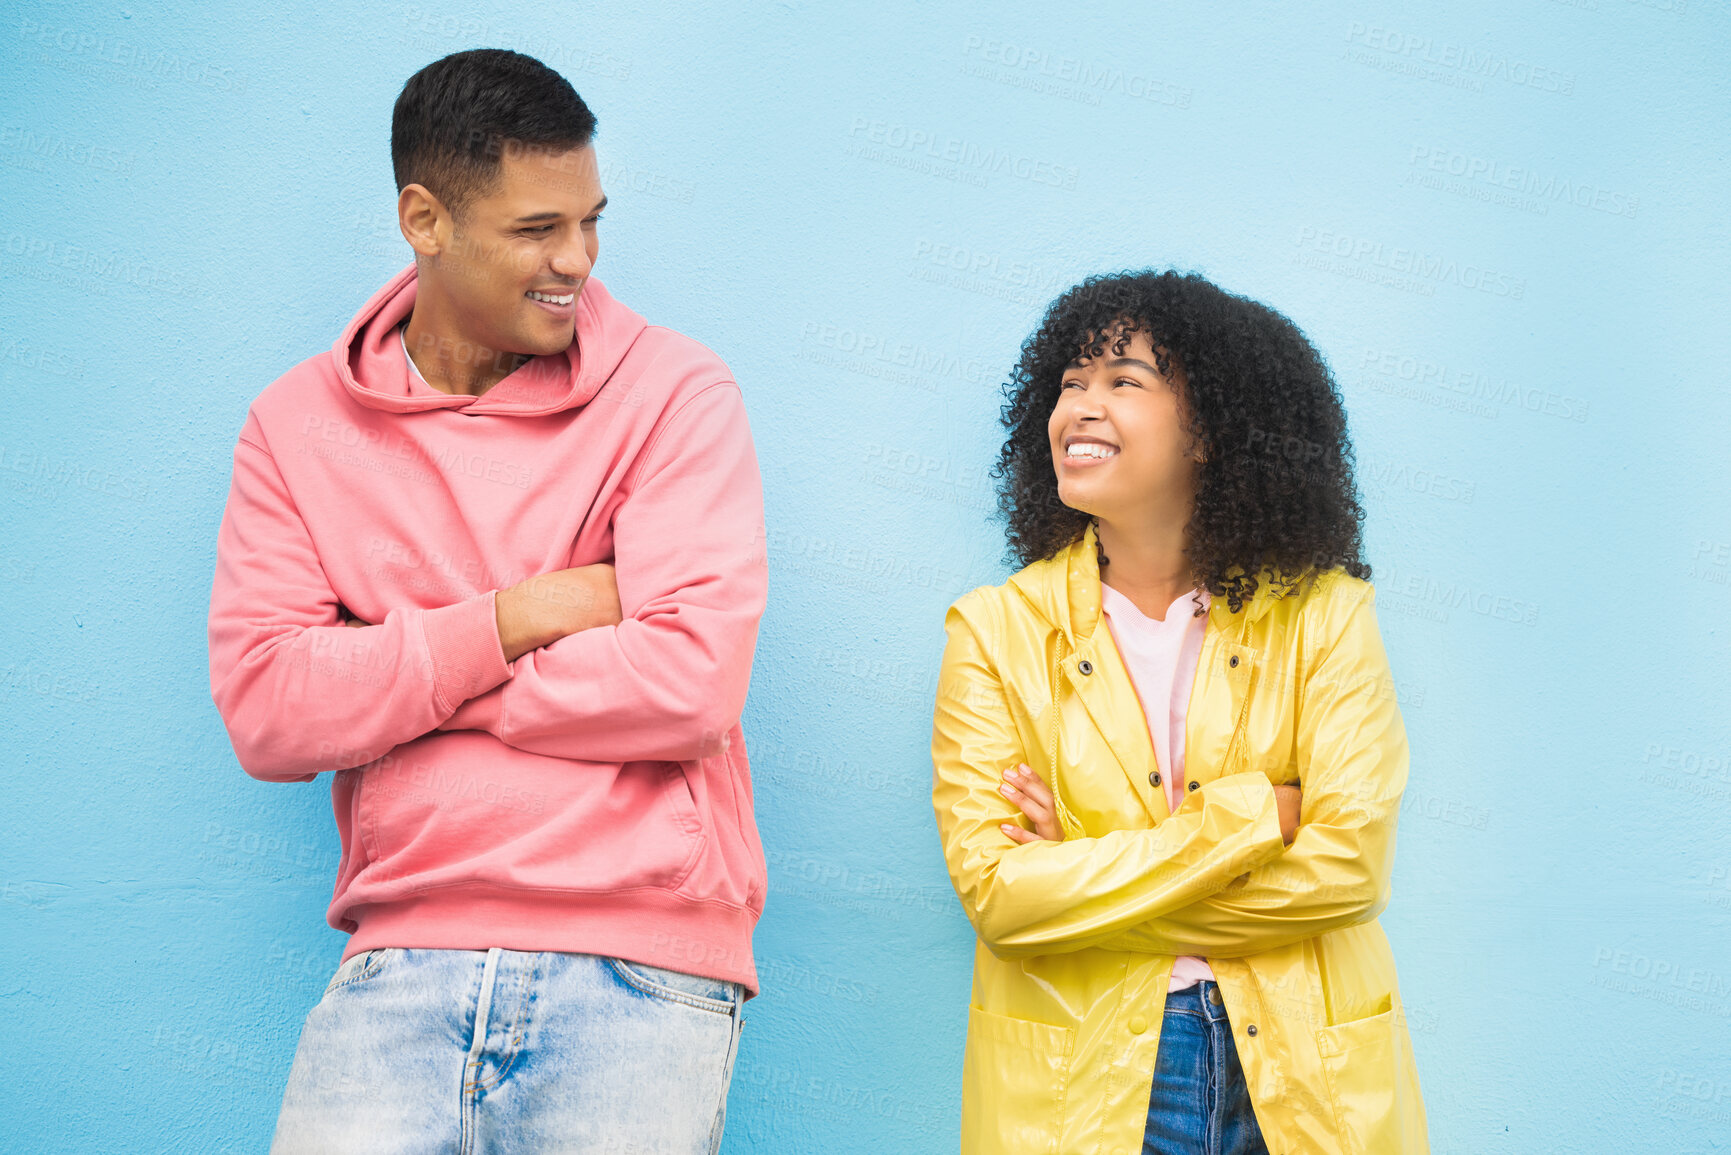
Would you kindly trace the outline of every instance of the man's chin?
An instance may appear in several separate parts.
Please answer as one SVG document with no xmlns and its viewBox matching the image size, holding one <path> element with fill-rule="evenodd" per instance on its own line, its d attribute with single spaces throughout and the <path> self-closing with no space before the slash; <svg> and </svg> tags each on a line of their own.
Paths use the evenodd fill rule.
<svg viewBox="0 0 1731 1155">
<path fill-rule="evenodd" d="M 574 329 L 568 328 L 561 333 L 534 332 L 528 333 L 519 333 L 510 343 L 513 352 L 530 356 L 547 356 L 559 354 L 567 350 L 573 342 L 575 337 Z"/>
<path fill-rule="evenodd" d="M 554 355 L 565 352 L 573 344 L 575 337 L 574 329 L 566 332 L 560 337 L 548 342 L 543 342 L 535 351 L 535 355 L 545 356 Z"/>
</svg>

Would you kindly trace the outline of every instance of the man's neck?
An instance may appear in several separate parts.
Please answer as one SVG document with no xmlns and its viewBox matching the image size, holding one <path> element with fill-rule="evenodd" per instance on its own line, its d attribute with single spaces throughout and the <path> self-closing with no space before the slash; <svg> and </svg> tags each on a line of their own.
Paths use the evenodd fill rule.
<svg viewBox="0 0 1731 1155">
<path fill-rule="evenodd" d="M 494 351 L 427 317 L 432 310 L 424 310 L 418 299 L 404 330 L 404 344 L 413 365 L 431 387 L 450 394 L 480 396 L 531 358 L 529 354 Z"/>
</svg>

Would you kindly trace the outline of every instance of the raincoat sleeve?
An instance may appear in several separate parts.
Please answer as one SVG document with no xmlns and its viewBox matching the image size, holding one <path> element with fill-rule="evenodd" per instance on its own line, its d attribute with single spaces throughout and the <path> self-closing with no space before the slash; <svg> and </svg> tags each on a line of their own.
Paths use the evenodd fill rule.
<svg viewBox="0 0 1731 1155">
<path fill-rule="evenodd" d="M 1140 923 L 1099 946 L 1164 954 L 1235 957 L 1258 953 L 1374 919 L 1388 903 L 1397 816 L 1408 773 L 1408 744 L 1374 610 L 1374 592 L 1367 584 L 1336 585 L 1323 600 L 1329 613 L 1341 615 L 1331 647 L 1309 669 L 1299 699 L 1296 743 L 1303 797 L 1296 840 L 1280 857 L 1197 902 Z"/>
<path fill-rule="evenodd" d="M 685 760 L 718 755 L 742 714 L 768 581 L 761 480 L 742 395 L 731 380 L 697 392 L 671 416 L 645 452 L 638 479 L 614 515 L 614 566 L 623 621 L 580 631 L 517 657 L 509 681 L 462 704 L 439 728 L 487 730 L 506 744 L 533 753 L 589 761 Z"/>
<path fill-rule="evenodd" d="M 1025 750 L 992 659 L 983 647 L 973 619 L 990 611 L 975 593 L 956 602 L 946 616 L 946 640 L 934 713 L 933 802 L 950 878 L 979 939 L 1000 958 L 1075 951 L 1098 945 L 1154 918 L 1183 909 L 1284 850 L 1273 786 L 1263 773 L 1239 773 L 1214 780 L 1189 800 L 1193 806 L 1155 828 L 1113 831 L 1097 837 L 1015 844 L 1000 830 L 1000 823 L 1020 821 L 1020 810 L 998 791 L 1002 770 L 1023 761 L 1040 766 Z"/>
</svg>

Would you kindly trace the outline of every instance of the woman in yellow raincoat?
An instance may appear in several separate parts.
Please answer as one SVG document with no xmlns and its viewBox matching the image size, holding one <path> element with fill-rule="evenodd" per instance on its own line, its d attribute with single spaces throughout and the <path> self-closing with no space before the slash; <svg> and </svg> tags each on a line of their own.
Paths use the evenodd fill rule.
<svg viewBox="0 0 1731 1155">
<path fill-rule="evenodd" d="M 1323 360 L 1287 318 L 1192 275 L 1148 272 L 1091 278 L 1058 298 L 1023 349 L 1002 414 L 1009 433 L 997 469 L 1011 550 L 1026 566 L 1002 585 L 975 589 L 950 606 L 933 728 L 933 800 L 949 873 L 978 938 L 963 1073 L 963 1155 L 1052 1153 L 1253 1155 L 1414 1155 L 1428 1151 L 1425 1116 L 1391 953 L 1376 916 L 1385 908 L 1409 749 L 1374 612 L 1342 403 Z"/>
</svg>

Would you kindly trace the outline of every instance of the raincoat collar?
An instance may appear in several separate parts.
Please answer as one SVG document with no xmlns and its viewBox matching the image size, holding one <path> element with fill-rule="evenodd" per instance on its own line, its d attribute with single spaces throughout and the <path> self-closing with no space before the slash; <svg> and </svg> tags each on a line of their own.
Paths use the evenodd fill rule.
<svg viewBox="0 0 1731 1155">
<path fill-rule="evenodd" d="M 1071 650 L 1092 637 L 1102 616 L 1101 584 L 1098 563 L 1096 525 L 1090 520 L 1081 538 L 1047 558 L 1032 563 L 1008 579 L 1010 584 L 1055 627 L 1063 633 Z M 1241 627 L 1259 620 L 1279 598 L 1266 577 L 1238 614 L 1230 612 L 1223 597 L 1212 597 L 1209 611 L 1210 627 L 1218 630 L 1236 621 Z"/>
</svg>

